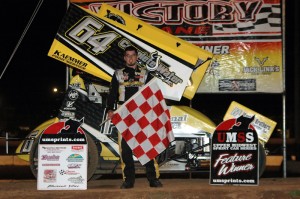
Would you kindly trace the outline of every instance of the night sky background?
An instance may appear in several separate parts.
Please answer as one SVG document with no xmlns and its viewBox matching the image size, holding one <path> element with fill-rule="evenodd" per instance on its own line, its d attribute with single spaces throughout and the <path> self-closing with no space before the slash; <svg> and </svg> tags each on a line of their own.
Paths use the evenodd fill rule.
<svg viewBox="0 0 300 199">
<path fill-rule="evenodd" d="M 17 128 L 19 126 L 27 126 L 31 129 L 35 127 L 44 121 L 55 116 L 61 103 L 63 95 L 59 92 L 55 94 L 52 89 L 56 86 L 61 92 L 65 90 L 66 84 L 65 80 L 66 68 L 64 64 L 47 56 L 47 54 L 67 8 L 67 1 L 59 0 L 44 0 L 42 5 L 29 29 L 7 68 L 0 81 L 0 130 L 9 130 Z M 274 136 L 280 136 L 278 133 L 282 127 L 282 94 L 197 94 L 192 102 L 192 106 L 196 109 L 204 113 L 216 123 L 220 123 L 222 120 L 230 103 L 234 100 L 278 122 Z M 35 0 L 26 1 L 22 0 L 2 1 L 0 11 L 1 16 L 0 63 L 0 72 L 2 73 L 16 46 L 39 1 Z M 287 1 L 286 5 L 287 9 L 286 18 L 286 70 L 287 128 L 293 136 L 295 127 L 295 121 L 297 117 L 295 102 L 297 99 L 299 89 L 295 79 L 299 76 L 299 69 L 295 70 L 299 63 L 299 38 L 298 40 L 299 29 L 296 25 L 296 21 L 298 14 L 297 8 L 299 3 L 296 1 Z M 188 105 L 190 102 L 184 98 L 180 103 Z"/>
<path fill-rule="evenodd" d="M 28 126 L 32 128 L 44 121 L 54 116 L 61 102 L 61 94 L 53 92 L 53 88 L 57 87 L 60 91 L 64 91 L 65 87 L 65 80 L 66 68 L 64 64 L 47 56 L 49 50 L 67 8 L 67 1 L 62 1 L 44 0 L 29 29 L 12 59 L 0 81 L 0 107 L 1 111 L 0 116 L 0 129 L 6 128 L 10 129 L 19 126 Z M 16 1 L 6 1 L 1 4 L 1 26 L 0 69 L 2 73 L 29 21 L 40 0 L 34 0 L 26 1 L 18 0 Z"/>
</svg>

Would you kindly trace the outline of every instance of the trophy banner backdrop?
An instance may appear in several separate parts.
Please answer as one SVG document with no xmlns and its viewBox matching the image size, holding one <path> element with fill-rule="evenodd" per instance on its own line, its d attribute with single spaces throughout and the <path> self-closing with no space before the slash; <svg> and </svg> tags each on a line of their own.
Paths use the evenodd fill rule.
<svg viewBox="0 0 300 199">
<path fill-rule="evenodd" d="M 283 61 L 282 20 L 283 22 L 282 9 L 283 3 L 281 0 L 235 1 L 218 1 L 212 0 L 198 1 L 113 1 L 69 0 L 92 12 L 97 13 L 102 3 L 106 3 L 145 22 L 150 24 L 191 43 L 198 47 L 214 54 L 211 63 L 203 75 L 204 76 L 199 86 L 195 88 L 197 93 L 257 93 L 261 92 L 272 93 L 282 93 L 284 88 L 283 83 Z M 197 80 L 197 75 L 193 72 L 192 80 Z"/>
</svg>

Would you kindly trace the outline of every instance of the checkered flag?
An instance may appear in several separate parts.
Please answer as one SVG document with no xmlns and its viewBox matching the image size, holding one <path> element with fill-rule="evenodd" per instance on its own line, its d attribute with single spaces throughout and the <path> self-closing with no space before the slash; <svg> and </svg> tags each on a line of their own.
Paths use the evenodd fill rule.
<svg viewBox="0 0 300 199">
<path fill-rule="evenodd" d="M 156 78 L 154 78 L 139 91 L 115 111 L 112 121 L 132 150 L 134 154 L 143 165 L 154 158 L 159 154 L 165 150 L 174 139 L 170 119 L 170 114 L 160 89 L 158 86 Z"/>
<path fill-rule="evenodd" d="M 232 33 L 249 31 L 262 32 L 268 31 L 269 32 L 277 32 L 281 31 L 281 12 L 280 5 L 263 5 L 263 6 L 259 12 L 256 16 L 256 21 L 240 22 L 234 24 L 230 24 L 214 25 L 214 33 Z"/>
</svg>

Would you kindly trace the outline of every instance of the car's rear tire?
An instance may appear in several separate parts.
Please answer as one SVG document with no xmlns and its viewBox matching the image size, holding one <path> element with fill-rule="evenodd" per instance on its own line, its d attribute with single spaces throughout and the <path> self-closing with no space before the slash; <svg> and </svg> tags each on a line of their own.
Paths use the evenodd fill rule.
<svg viewBox="0 0 300 199">
<path fill-rule="evenodd" d="M 259 176 L 260 178 L 263 174 L 265 170 L 266 166 L 266 155 L 265 150 L 262 144 L 260 142 L 259 144 Z"/>
<path fill-rule="evenodd" d="M 87 176 L 87 180 L 90 180 L 93 176 L 97 168 L 99 160 L 99 156 L 98 152 L 97 147 L 94 141 L 91 137 L 90 135 L 86 134 L 87 141 L 88 145 L 88 155 Z M 35 140 L 32 146 L 29 158 L 30 166 L 31 171 L 33 175 L 34 175 L 36 179 L 38 175 L 38 147 L 40 136 L 40 134 Z"/>
</svg>

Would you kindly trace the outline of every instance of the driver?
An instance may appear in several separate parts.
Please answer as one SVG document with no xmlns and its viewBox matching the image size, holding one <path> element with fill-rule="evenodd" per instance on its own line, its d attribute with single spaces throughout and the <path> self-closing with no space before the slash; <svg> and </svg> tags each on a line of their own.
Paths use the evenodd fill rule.
<svg viewBox="0 0 300 199">
<path fill-rule="evenodd" d="M 137 64 L 138 54 L 137 49 L 132 46 L 130 46 L 125 49 L 124 55 L 125 67 L 122 69 L 116 70 L 113 76 L 111 83 L 110 89 L 110 93 L 107 100 L 108 116 L 110 120 L 113 116 L 113 112 L 114 104 L 116 103 L 120 105 L 130 98 L 132 96 L 150 80 L 153 76 L 149 74 L 146 69 L 139 68 Z M 120 188 L 123 189 L 133 188 L 135 181 L 135 169 L 133 157 L 133 153 L 131 149 L 126 142 L 119 133 L 119 142 L 121 158 L 121 162 L 123 178 L 123 183 Z M 159 174 L 158 165 L 154 159 L 145 164 L 147 178 L 149 182 L 150 187 L 162 187 L 162 184 L 159 180 Z"/>
</svg>

